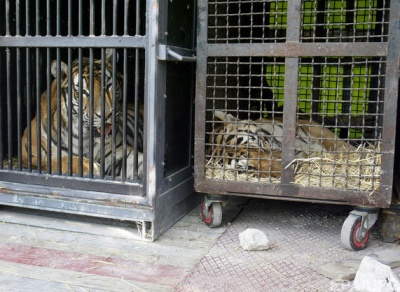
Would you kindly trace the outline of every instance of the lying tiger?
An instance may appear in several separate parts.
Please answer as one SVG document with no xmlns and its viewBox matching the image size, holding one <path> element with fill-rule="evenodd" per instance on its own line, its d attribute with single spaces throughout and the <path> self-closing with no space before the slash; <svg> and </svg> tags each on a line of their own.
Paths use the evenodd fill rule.
<svg viewBox="0 0 400 292">
<path fill-rule="evenodd" d="M 207 146 L 207 153 L 211 158 L 214 163 L 222 163 L 225 169 L 239 170 L 244 171 L 254 171 L 260 173 L 260 177 L 280 177 L 281 173 L 282 140 L 283 132 L 283 123 L 281 119 L 261 119 L 256 121 L 250 120 L 240 120 L 230 114 L 227 114 L 221 111 L 214 111 L 214 116 L 222 122 L 220 123 L 216 122 L 213 130 L 209 137 L 209 142 Z M 332 131 L 315 122 L 307 120 L 298 120 L 297 124 L 295 146 L 295 157 L 299 158 L 311 152 L 332 151 L 355 151 L 355 147 L 338 138 Z"/>
<path fill-rule="evenodd" d="M 69 173 L 68 151 L 72 151 L 72 174 L 79 174 L 80 170 L 79 156 L 80 152 L 83 156 L 82 175 L 88 176 L 92 165 L 94 175 L 99 175 L 102 149 L 104 150 L 104 175 L 110 175 L 114 171 L 115 176 L 121 176 L 123 127 L 121 106 L 122 86 L 122 76 L 116 71 L 115 76 L 115 90 L 116 96 L 113 96 L 112 49 L 107 49 L 104 67 L 100 59 L 93 60 L 93 117 L 92 124 L 93 134 L 90 130 L 90 58 L 83 58 L 81 63 L 82 69 L 82 105 L 79 101 L 79 89 L 80 85 L 79 70 L 79 61 L 75 60 L 72 64 L 72 87 L 71 108 L 69 108 L 68 87 L 69 80 L 67 64 L 61 62 L 61 88 L 60 109 L 61 129 L 57 125 L 57 62 L 53 61 L 51 65 L 51 73 L 55 79 L 51 85 L 51 101 L 50 116 L 48 116 L 47 95 L 46 91 L 41 95 L 40 110 L 40 128 L 41 138 L 39 143 L 37 139 L 37 115 L 31 122 L 31 154 L 28 158 L 28 128 L 24 131 L 22 139 L 22 162 L 24 167 L 28 167 L 28 163 L 34 170 L 39 168 L 38 147 L 41 148 L 40 162 L 42 171 L 49 171 L 47 162 L 51 163 L 52 172 L 56 172 L 58 168 L 57 147 L 61 147 L 61 173 Z M 135 139 L 137 139 L 138 151 L 137 166 L 139 178 L 143 173 L 143 116 L 140 110 L 138 120 L 138 135 L 134 138 L 135 114 L 135 108 L 130 104 L 127 109 L 127 179 L 133 178 L 133 168 Z M 111 134 L 113 119 L 113 111 L 115 115 L 115 137 L 116 159 L 112 158 L 112 143 Z M 104 70 L 104 109 L 102 109 L 101 91 L 102 83 L 102 66 Z M 90 166 L 89 155 L 91 134 L 93 138 L 93 162 Z M 79 141 L 79 114 L 82 109 L 82 131 L 81 136 L 82 146 Z M 48 140 L 51 144 L 51 162 L 48 161 Z M 69 130 L 69 113 L 72 117 L 71 134 Z M 70 133 L 72 137 L 72 143 L 70 146 L 68 141 Z M 60 132 L 61 138 L 58 143 L 58 132 Z M 116 105 L 113 110 L 113 98 Z M 102 123 L 102 114 L 104 114 L 104 123 Z M 102 131 L 105 139 L 101 140 Z M 47 124 L 50 123 L 50 132 Z"/>
</svg>

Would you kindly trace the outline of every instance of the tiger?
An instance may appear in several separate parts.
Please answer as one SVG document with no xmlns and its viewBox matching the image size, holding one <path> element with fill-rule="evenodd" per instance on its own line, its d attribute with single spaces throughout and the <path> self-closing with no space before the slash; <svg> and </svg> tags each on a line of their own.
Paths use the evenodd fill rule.
<svg viewBox="0 0 400 292">
<path fill-rule="evenodd" d="M 93 155 L 96 162 L 100 163 L 102 158 L 102 146 L 104 149 L 104 155 L 105 159 L 104 163 L 106 175 L 113 175 L 117 177 L 121 176 L 123 167 L 123 130 L 122 115 L 118 116 L 115 138 L 115 143 L 113 143 L 111 132 L 105 136 L 104 140 L 101 139 L 101 133 L 100 128 L 96 133 L 94 140 Z M 138 124 L 137 147 L 138 151 L 137 164 L 136 168 L 134 167 L 135 155 L 134 149 L 135 141 L 135 131 L 134 127 L 135 123 L 135 108 L 133 104 L 127 104 L 126 137 L 126 143 L 127 147 L 126 152 L 126 178 L 132 179 L 134 174 L 134 170 L 138 168 L 138 178 L 142 178 L 143 174 L 143 108 L 141 107 L 138 112 L 139 116 L 138 118 L 139 126 Z M 112 153 L 114 144 L 116 149 L 114 158 Z M 110 129 L 113 125 L 109 125 Z"/>
<path fill-rule="evenodd" d="M 241 120 L 228 113 L 217 110 L 213 112 L 216 119 L 213 130 L 210 134 L 206 148 L 207 155 L 211 158 L 214 163 L 222 163 L 225 169 L 229 169 L 243 171 L 251 171 L 259 173 L 261 177 L 280 177 L 281 171 L 283 124 L 282 119 L 269 119 L 261 118 L 257 120 Z M 354 151 L 357 149 L 345 141 L 340 139 L 330 130 L 311 120 L 298 120 L 297 124 L 295 144 L 295 158 L 300 158 L 310 152 L 335 151 Z"/>
<path fill-rule="evenodd" d="M 60 71 L 55 59 L 51 64 L 51 72 L 54 78 L 50 90 L 50 94 L 45 90 L 41 96 L 40 103 L 40 143 L 37 138 L 38 126 L 38 112 L 30 124 L 31 136 L 28 140 L 28 126 L 24 130 L 22 138 L 22 165 L 26 168 L 39 169 L 39 163 L 38 150 L 41 150 L 40 161 L 40 170 L 50 172 L 47 164 L 51 164 L 51 172 L 56 172 L 58 168 L 57 149 L 61 148 L 61 171 L 64 175 L 69 173 L 69 151 L 72 151 L 72 159 L 71 170 L 72 174 L 80 174 L 80 155 L 82 155 L 82 175 L 88 176 L 92 167 L 94 176 L 100 175 L 101 151 L 104 150 L 104 175 L 110 175 L 113 170 L 110 166 L 115 165 L 114 174 L 120 176 L 122 156 L 118 154 L 114 162 L 111 156 L 112 143 L 111 136 L 112 125 L 115 120 L 116 153 L 122 153 L 122 82 L 123 78 L 121 74 L 112 70 L 112 49 L 106 49 L 105 65 L 100 59 L 93 59 L 93 118 L 90 122 L 90 59 L 85 57 L 81 59 L 81 62 L 77 59 L 72 62 L 72 76 L 68 76 L 68 65 L 60 60 Z M 135 140 L 138 148 L 138 177 L 143 176 L 143 111 L 139 111 L 137 136 L 135 136 L 135 108 L 130 104 L 127 108 L 127 147 L 128 179 L 133 178 L 133 171 L 129 171 L 133 166 L 133 160 Z M 58 89 L 57 76 L 59 70 L 60 74 L 60 109 L 57 111 L 57 93 Z M 89 163 L 90 141 L 93 136 L 93 163 Z M 72 98 L 68 97 L 68 88 L 70 81 L 72 85 Z M 50 117 L 48 113 L 48 95 L 50 95 Z M 60 113 L 61 126 L 58 130 L 58 112 Z M 79 91 L 81 85 L 82 104 L 79 100 Z M 101 96 L 102 86 L 104 86 L 104 103 Z M 79 115 L 82 111 L 81 128 L 79 126 Z M 80 65 L 82 69 L 82 78 L 79 78 L 79 69 Z M 113 91 L 113 72 L 115 76 L 114 80 L 115 87 Z M 72 138 L 72 144 L 68 142 L 70 134 Z M 28 152 L 30 146 L 31 152 L 30 158 Z M 47 161 L 49 152 L 51 161 Z M 104 141 L 100 140 L 103 132 Z M 113 110 L 113 102 L 115 98 L 115 107 Z M 102 123 L 102 115 L 104 115 L 104 123 Z M 61 140 L 57 139 L 60 132 Z M 104 75 L 104 82 L 102 83 L 102 75 Z M 69 114 L 72 118 L 69 124 Z M 72 125 L 70 130 L 68 124 Z"/>
</svg>

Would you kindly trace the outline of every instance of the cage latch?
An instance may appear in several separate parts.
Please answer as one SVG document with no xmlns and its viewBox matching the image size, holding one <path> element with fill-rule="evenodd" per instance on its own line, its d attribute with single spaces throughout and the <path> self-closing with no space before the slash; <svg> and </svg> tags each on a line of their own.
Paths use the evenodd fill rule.
<svg viewBox="0 0 400 292">
<path fill-rule="evenodd" d="M 195 51 L 193 50 L 183 48 L 164 45 L 159 45 L 159 48 L 158 59 L 164 61 L 172 61 L 191 62 L 196 62 Z"/>
</svg>

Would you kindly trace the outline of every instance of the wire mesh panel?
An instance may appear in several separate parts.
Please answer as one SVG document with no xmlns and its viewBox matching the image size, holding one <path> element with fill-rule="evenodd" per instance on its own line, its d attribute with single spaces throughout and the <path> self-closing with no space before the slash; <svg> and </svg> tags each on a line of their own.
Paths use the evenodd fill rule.
<svg viewBox="0 0 400 292">
<path fill-rule="evenodd" d="M 304 142 L 300 149 L 304 154 L 300 157 L 296 157 L 295 182 L 303 186 L 313 186 L 335 188 L 353 189 L 365 191 L 374 191 L 379 189 L 381 169 L 382 140 L 384 101 L 385 58 L 361 58 L 350 57 L 346 58 L 302 58 L 299 65 L 297 113 L 298 131 L 295 138 Z M 313 145 L 318 141 L 317 148 Z"/>
<path fill-rule="evenodd" d="M 221 1 L 217 0 L 208 2 L 208 43 L 252 43 L 275 42 L 284 42 L 286 34 L 287 1 Z"/>
<path fill-rule="evenodd" d="M 207 79 L 207 95 L 206 122 L 207 134 L 209 138 L 206 144 L 207 151 L 206 155 L 208 172 L 206 176 L 215 179 L 221 179 L 263 181 L 279 180 L 280 172 L 279 160 L 281 155 L 277 144 L 281 144 L 282 136 L 282 108 L 273 92 L 283 92 L 283 83 L 284 77 L 282 67 L 284 60 L 276 58 L 250 57 L 227 57 L 225 58 L 209 58 L 207 66 L 208 70 Z M 272 129 L 261 128 L 267 119 Z M 274 66 L 267 66 L 273 62 Z"/>
<path fill-rule="evenodd" d="M 387 41 L 390 4 L 390 0 L 379 1 L 357 0 L 359 1 L 337 0 L 327 0 L 325 1 L 302 1 L 301 23 L 302 27 L 301 31 L 301 41 L 306 42 L 362 42 Z"/>
<path fill-rule="evenodd" d="M 197 84 L 199 102 L 197 119 L 205 124 L 197 127 L 197 138 L 205 143 L 197 146 L 197 190 L 211 193 L 242 193 L 259 196 L 277 196 L 315 199 L 350 203 L 387 205 L 390 200 L 392 179 L 382 175 L 388 171 L 393 173 L 393 144 L 388 142 L 395 133 L 395 121 L 387 116 L 396 115 L 397 104 L 393 103 L 397 96 L 398 51 L 394 50 L 398 37 L 393 20 L 400 16 L 394 11 L 398 4 L 387 1 L 328 1 L 210 1 L 206 4 L 199 4 L 200 20 L 207 19 L 207 25 L 199 32 L 198 73 L 206 80 Z M 380 45 L 387 46 L 382 51 Z"/>
<path fill-rule="evenodd" d="M 4 21 L 0 27 L 0 36 L 7 37 L 8 46 L 0 55 L 2 71 L 0 98 L 1 102 L 0 125 L 2 141 L 0 152 L 0 169 L 17 181 L 17 175 L 27 174 L 66 177 L 135 183 L 143 182 L 144 166 L 144 136 L 145 38 L 145 14 L 146 6 L 143 1 L 124 2 L 114 1 L 71 1 L 3 1 L 1 12 Z M 18 36 L 24 36 L 26 43 L 14 44 Z M 26 177 L 20 176 L 23 182 Z"/>
</svg>

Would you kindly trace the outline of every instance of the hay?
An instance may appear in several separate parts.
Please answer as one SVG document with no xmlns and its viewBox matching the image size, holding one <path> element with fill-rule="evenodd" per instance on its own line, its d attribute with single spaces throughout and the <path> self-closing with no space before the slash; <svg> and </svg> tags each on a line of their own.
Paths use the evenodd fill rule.
<svg viewBox="0 0 400 292">
<path fill-rule="evenodd" d="M 349 151 L 344 148 L 334 152 L 325 151 L 308 153 L 305 157 L 295 159 L 290 163 L 288 167 L 293 165 L 295 174 L 294 183 L 304 187 L 317 187 L 352 190 L 367 191 L 372 192 L 380 188 L 381 160 L 380 143 L 375 147 L 372 145 L 360 146 L 354 151 Z M 205 177 L 208 179 L 232 181 L 261 182 L 279 184 L 281 179 L 272 177 L 261 177 L 256 171 L 235 169 L 226 169 L 221 160 L 215 162 L 212 158 L 206 161 L 206 170 Z"/>
<path fill-rule="evenodd" d="M 304 158 L 296 159 L 291 163 L 295 165 L 295 174 L 294 183 L 302 186 L 347 189 L 365 191 L 374 191 L 380 188 L 381 161 L 380 144 L 376 147 L 371 145 L 365 146 L 360 146 L 354 151 L 350 152 L 343 148 L 336 152 L 330 152 L 328 151 L 311 153 Z"/>
<path fill-rule="evenodd" d="M 259 173 L 250 170 L 246 171 L 238 169 L 229 169 L 225 168 L 221 160 L 213 162 L 211 157 L 206 163 L 206 173 L 205 175 L 207 179 L 221 180 L 234 181 L 260 182 L 269 183 L 280 183 L 280 179 L 273 177 L 260 177 Z"/>
</svg>

